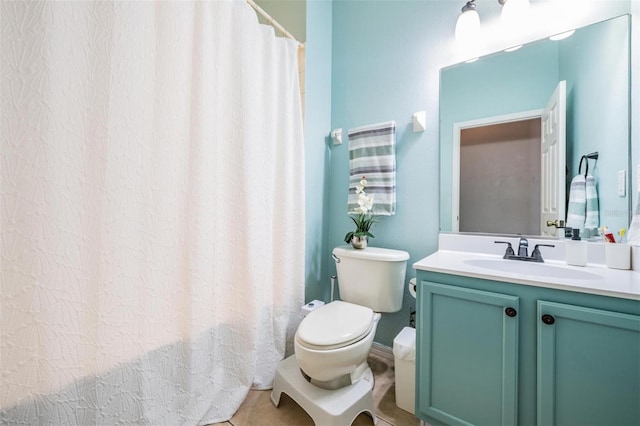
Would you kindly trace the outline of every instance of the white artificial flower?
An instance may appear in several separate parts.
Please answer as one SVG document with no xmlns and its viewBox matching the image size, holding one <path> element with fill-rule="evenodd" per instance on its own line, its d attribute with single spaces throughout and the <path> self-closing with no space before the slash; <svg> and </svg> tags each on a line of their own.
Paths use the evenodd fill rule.
<svg viewBox="0 0 640 426">
<path fill-rule="evenodd" d="M 365 194 L 365 189 L 367 182 L 364 176 L 363 176 L 359 183 L 359 185 L 357 185 L 355 190 L 356 194 Z"/>
<path fill-rule="evenodd" d="M 364 192 L 358 195 L 358 201 L 359 209 L 363 212 L 361 213 L 366 213 L 370 210 L 372 209 L 373 203 L 373 196 L 369 196 L 364 193 Z"/>
<path fill-rule="evenodd" d="M 372 195 L 365 197 L 365 203 L 364 207 L 368 210 L 366 211 L 372 210 L 373 204 L 373 195 Z"/>
</svg>

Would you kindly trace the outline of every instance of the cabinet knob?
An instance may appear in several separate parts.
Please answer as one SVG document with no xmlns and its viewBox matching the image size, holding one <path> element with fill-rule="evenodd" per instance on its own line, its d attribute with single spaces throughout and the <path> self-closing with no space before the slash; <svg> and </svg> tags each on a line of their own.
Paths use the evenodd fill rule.
<svg viewBox="0 0 640 426">
<path fill-rule="evenodd" d="M 517 311 L 513 308 L 511 307 L 507 307 L 505 310 L 505 314 L 509 317 L 514 317 L 517 315 Z"/>
<path fill-rule="evenodd" d="M 541 318 L 543 323 L 550 325 L 554 324 L 555 320 L 555 319 L 552 315 L 544 314 Z"/>
</svg>

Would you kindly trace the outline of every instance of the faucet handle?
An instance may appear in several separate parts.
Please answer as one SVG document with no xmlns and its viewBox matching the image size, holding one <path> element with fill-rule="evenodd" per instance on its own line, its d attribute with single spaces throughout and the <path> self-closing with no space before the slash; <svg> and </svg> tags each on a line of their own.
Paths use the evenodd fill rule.
<svg viewBox="0 0 640 426">
<path fill-rule="evenodd" d="M 538 261 L 543 262 L 542 256 L 539 247 L 555 247 L 555 245 L 549 244 L 536 244 L 533 251 L 531 255 L 531 258 Z"/>
<path fill-rule="evenodd" d="M 503 257 L 503 258 L 507 258 L 507 256 L 512 256 L 514 255 L 514 251 L 510 242 L 504 241 L 494 241 L 494 243 L 496 243 L 507 244 L 507 248 Z"/>
</svg>

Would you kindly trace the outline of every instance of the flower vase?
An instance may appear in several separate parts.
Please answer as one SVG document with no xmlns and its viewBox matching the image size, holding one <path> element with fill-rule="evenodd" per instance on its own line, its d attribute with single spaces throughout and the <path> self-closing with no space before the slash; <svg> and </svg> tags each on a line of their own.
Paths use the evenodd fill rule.
<svg viewBox="0 0 640 426">
<path fill-rule="evenodd" d="M 352 246 L 356 249 L 363 249 L 367 247 L 368 241 L 368 236 L 365 235 L 360 237 L 354 236 L 352 237 L 351 242 Z"/>
</svg>

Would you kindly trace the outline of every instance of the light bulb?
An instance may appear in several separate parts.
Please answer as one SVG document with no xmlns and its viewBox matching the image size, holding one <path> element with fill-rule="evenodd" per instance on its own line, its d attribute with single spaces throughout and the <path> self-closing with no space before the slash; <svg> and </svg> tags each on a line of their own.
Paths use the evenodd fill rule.
<svg viewBox="0 0 640 426">
<path fill-rule="evenodd" d="M 529 20 L 529 0 L 506 0 L 502 7 L 500 23 L 506 41 L 507 40 L 512 39 L 511 41 L 516 42 L 521 41 L 521 35 L 525 33 Z"/>
<path fill-rule="evenodd" d="M 458 17 L 455 30 L 456 41 L 464 43 L 473 41 L 478 37 L 480 28 L 480 22 L 479 15 L 475 8 L 475 4 L 470 0 L 462 9 L 462 13 Z"/>
<path fill-rule="evenodd" d="M 506 0 L 506 1 L 502 8 L 501 17 L 501 21 L 507 25 L 512 26 L 524 22 L 529 12 L 529 0 Z"/>
</svg>

